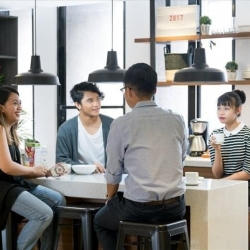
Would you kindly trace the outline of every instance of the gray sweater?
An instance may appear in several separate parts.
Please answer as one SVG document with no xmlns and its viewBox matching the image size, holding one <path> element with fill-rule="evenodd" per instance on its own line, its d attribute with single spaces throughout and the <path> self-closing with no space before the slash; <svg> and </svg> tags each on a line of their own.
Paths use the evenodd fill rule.
<svg viewBox="0 0 250 250">
<path fill-rule="evenodd" d="M 56 162 L 66 162 L 66 163 L 74 165 L 75 164 L 79 164 L 78 157 L 78 122 L 77 120 L 78 116 L 76 116 L 65 122 L 60 126 L 57 134 L 56 151 Z M 100 118 L 102 122 L 103 136 L 104 147 L 105 157 L 105 167 L 106 165 L 107 160 L 106 151 L 106 145 L 111 123 L 112 123 L 113 119 L 107 116 L 103 115 L 100 114 Z"/>
</svg>

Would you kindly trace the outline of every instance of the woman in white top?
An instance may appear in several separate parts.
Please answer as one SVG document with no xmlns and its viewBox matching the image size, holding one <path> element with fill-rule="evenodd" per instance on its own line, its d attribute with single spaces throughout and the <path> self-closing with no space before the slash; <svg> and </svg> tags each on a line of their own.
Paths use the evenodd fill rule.
<svg viewBox="0 0 250 250">
<path fill-rule="evenodd" d="M 241 115 L 242 105 L 245 103 L 246 97 L 244 92 L 239 90 L 233 90 L 235 91 L 228 92 L 222 95 L 218 98 L 217 105 L 217 115 L 221 123 L 225 125 L 225 126 L 219 129 L 213 131 L 210 140 L 209 150 L 210 152 L 210 157 L 212 165 L 212 172 L 216 178 L 223 178 L 233 180 L 250 180 L 250 128 L 237 119 Z M 216 138 L 212 135 L 215 133 L 224 133 L 225 138 L 223 144 L 216 144 Z"/>
</svg>

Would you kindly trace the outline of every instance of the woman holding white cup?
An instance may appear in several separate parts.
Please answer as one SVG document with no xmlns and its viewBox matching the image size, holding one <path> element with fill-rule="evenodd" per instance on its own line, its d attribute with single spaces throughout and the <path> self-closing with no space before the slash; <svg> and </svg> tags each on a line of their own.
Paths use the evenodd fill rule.
<svg viewBox="0 0 250 250">
<path fill-rule="evenodd" d="M 212 165 L 212 172 L 216 178 L 223 178 L 233 180 L 250 180 L 250 128 L 240 121 L 238 119 L 241 113 L 242 109 L 242 104 L 244 104 L 246 99 L 245 92 L 238 90 L 233 90 L 235 91 L 228 92 L 220 96 L 217 101 L 217 115 L 221 123 L 225 125 L 225 126 L 219 129 L 214 130 L 210 138 L 210 146 L 209 144 L 210 157 Z"/>
</svg>

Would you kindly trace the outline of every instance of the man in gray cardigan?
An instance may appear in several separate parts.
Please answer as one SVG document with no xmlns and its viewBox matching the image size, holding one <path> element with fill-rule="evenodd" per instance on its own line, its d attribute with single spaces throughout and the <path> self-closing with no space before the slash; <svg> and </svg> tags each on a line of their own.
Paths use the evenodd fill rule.
<svg viewBox="0 0 250 250">
<path fill-rule="evenodd" d="M 86 164 L 96 164 L 98 172 L 104 172 L 104 168 L 107 160 L 106 153 L 106 145 L 110 127 L 113 119 L 107 116 L 99 114 L 99 111 L 101 107 L 101 101 L 104 97 L 104 95 L 94 83 L 86 82 L 82 82 L 75 85 L 70 92 L 73 101 L 80 114 L 63 123 L 59 128 L 57 136 L 56 149 L 56 162 L 65 162 L 72 165 L 81 163 Z"/>
</svg>

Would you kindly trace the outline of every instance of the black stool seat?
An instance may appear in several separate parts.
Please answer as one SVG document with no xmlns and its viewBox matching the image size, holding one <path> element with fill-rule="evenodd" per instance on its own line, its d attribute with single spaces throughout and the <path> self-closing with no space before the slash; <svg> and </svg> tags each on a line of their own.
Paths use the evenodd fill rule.
<svg viewBox="0 0 250 250">
<path fill-rule="evenodd" d="M 104 204 L 100 204 L 92 203 L 93 204 L 72 205 L 62 206 L 58 206 L 55 211 L 54 221 L 54 225 L 55 227 L 52 245 L 52 249 L 55 250 L 57 249 L 60 233 L 61 220 L 64 218 L 75 219 L 81 220 L 82 231 L 81 236 L 82 234 L 83 248 L 85 250 L 94 250 L 93 245 L 92 234 L 93 230 L 92 221 L 93 217 L 96 213 Z M 77 243 L 78 237 L 74 236 L 74 249 L 79 249 L 78 242 Z M 95 242 L 97 243 L 97 239 Z"/>
<path fill-rule="evenodd" d="M 178 235 L 180 235 L 182 239 L 183 246 L 185 250 L 189 250 L 189 240 L 186 220 L 181 220 L 175 222 L 166 224 L 148 223 L 138 223 L 122 221 L 120 223 L 117 246 L 116 250 L 123 250 L 124 241 L 126 235 L 132 235 L 149 237 L 151 238 L 152 250 L 171 250 L 171 237 Z"/>
</svg>

